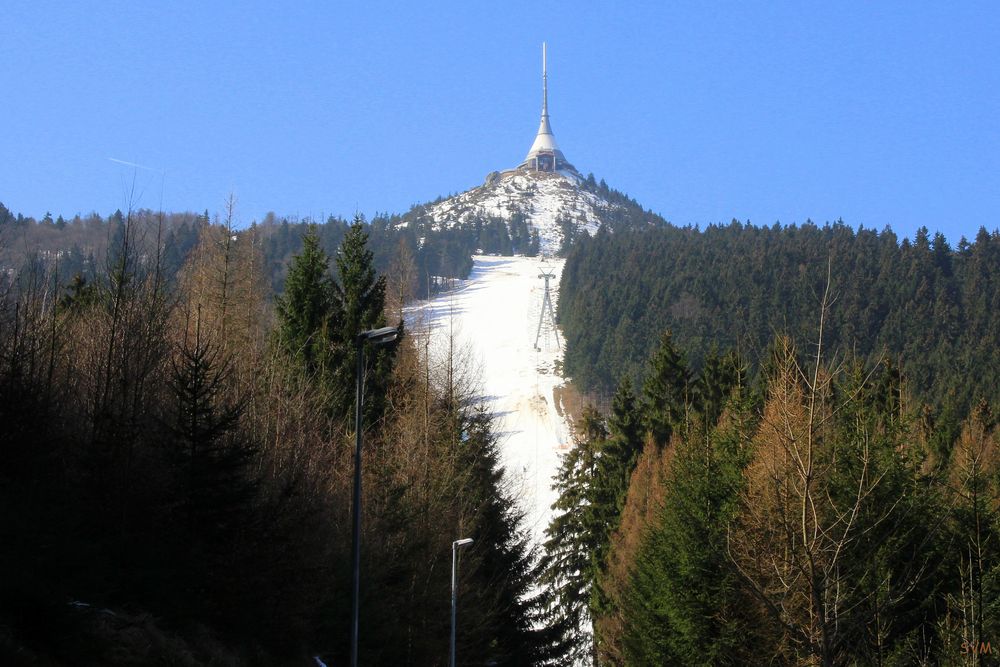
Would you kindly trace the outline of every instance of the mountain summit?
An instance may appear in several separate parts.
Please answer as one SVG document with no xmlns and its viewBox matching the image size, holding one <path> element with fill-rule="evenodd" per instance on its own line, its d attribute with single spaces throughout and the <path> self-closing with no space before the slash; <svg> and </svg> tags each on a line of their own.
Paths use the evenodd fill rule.
<svg viewBox="0 0 1000 667">
<path fill-rule="evenodd" d="M 621 225 L 652 224 L 663 223 L 662 218 L 643 209 L 633 200 L 610 188 L 602 181 L 598 184 L 592 175 L 584 178 L 567 159 L 556 142 L 551 126 L 548 103 L 546 48 L 543 43 L 542 94 L 541 121 L 535 138 L 525 159 L 516 168 L 489 173 L 484 184 L 457 195 L 429 204 L 415 207 L 396 224 L 404 226 L 413 223 L 420 236 L 426 238 L 427 233 L 459 229 L 483 235 L 484 228 L 494 228 L 499 221 L 509 228 L 510 239 L 520 237 L 519 229 L 537 240 L 532 246 L 545 255 L 560 254 L 581 234 L 594 235 L 602 224 L 613 230 Z M 488 243 L 479 242 L 477 250 L 489 252 Z M 514 244 L 507 243 L 515 254 L 525 252 Z"/>
<path fill-rule="evenodd" d="M 492 173 L 483 185 L 429 206 L 426 213 L 441 229 L 464 225 L 473 225 L 480 221 L 498 218 L 508 223 L 516 219 L 523 220 L 527 224 L 529 231 L 538 235 L 540 253 L 547 255 L 557 254 L 566 244 L 567 235 L 575 236 L 581 233 L 594 234 L 606 216 L 616 205 L 581 187 L 582 179 L 569 173 L 531 170 L 511 170 L 501 174 Z"/>
</svg>

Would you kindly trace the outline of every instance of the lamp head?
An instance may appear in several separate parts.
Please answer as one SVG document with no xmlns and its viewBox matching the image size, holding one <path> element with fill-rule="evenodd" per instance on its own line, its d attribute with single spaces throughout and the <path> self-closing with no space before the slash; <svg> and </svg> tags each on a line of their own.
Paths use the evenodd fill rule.
<svg viewBox="0 0 1000 667">
<path fill-rule="evenodd" d="M 360 333 L 357 339 L 359 344 L 367 340 L 374 345 L 381 345 L 395 341 L 399 335 L 399 328 L 390 326 L 366 331 Z"/>
<path fill-rule="evenodd" d="M 465 538 L 463 539 L 457 540 L 453 542 L 453 547 L 465 546 L 474 542 L 473 538 Z"/>
</svg>

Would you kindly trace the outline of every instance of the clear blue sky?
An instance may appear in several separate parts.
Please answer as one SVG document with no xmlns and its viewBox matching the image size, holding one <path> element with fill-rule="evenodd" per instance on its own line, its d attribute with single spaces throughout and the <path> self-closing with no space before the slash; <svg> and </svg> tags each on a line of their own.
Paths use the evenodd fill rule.
<svg viewBox="0 0 1000 667">
<path fill-rule="evenodd" d="M 166 172 L 137 171 L 141 207 L 159 208 L 170 210 L 219 211 L 229 191 L 235 192 L 243 224 L 268 212 L 297 216 L 405 211 L 410 205 L 478 185 L 489 171 L 516 166 L 530 146 L 538 122 L 540 43 L 549 42 L 552 128 L 568 159 L 679 225 L 746 220 L 761 224 L 835 220 L 911 235 L 922 224 L 952 240 L 1000 225 L 1000 15 L 997 2 L 731 3 L 493 2 L 417 3 L 5 2 L 0 8 L 0 201 L 16 212 L 37 216 L 111 211 L 124 205 L 123 184 L 134 172 L 108 158 L 143 164 Z"/>
</svg>

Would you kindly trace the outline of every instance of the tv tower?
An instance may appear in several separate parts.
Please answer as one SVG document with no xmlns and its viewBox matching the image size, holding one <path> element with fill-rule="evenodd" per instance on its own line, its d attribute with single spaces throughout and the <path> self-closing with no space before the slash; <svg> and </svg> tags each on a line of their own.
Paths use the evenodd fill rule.
<svg viewBox="0 0 1000 667">
<path fill-rule="evenodd" d="M 518 169 L 536 171 L 555 172 L 560 170 L 577 171 L 567 160 L 558 146 L 551 128 L 548 107 L 548 96 L 547 59 L 546 46 L 543 41 L 542 58 L 542 104 L 540 124 L 534 141 L 525 160 L 519 165 Z"/>
</svg>

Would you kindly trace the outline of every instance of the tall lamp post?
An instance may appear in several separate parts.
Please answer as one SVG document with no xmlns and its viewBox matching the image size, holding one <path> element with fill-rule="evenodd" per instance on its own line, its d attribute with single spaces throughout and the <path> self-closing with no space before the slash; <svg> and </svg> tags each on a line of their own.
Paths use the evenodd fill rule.
<svg viewBox="0 0 1000 667">
<path fill-rule="evenodd" d="M 456 667 L 456 626 L 457 592 L 457 548 L 471 544 L 474 540 L 471 537 L 458 540 L 452 542 L 452 567 L 451 590 L 451 619 L 450 652 L 450 663 L 451 667 Z"/>
<path fill-rule="evenodd" d="M 351 653 L 351 667 L 358 667 L 359 610 L 360 570 L 361 485 L 362 428 L 363 410 L 364 345 L 367 341 L 376 347 L 395 341 L 399 334 L 399 327 L 384 327 L 362 332 L 356 338 L 357 365 L 356 370 L 356 405 L 355 416 L 356 438 L 353 507 L 353 583 Z"/>
</svg>

